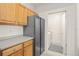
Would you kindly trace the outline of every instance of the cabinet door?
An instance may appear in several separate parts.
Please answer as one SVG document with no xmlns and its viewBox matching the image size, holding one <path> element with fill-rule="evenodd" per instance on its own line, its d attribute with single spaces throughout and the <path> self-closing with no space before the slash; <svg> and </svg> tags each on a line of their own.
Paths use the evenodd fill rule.
<svg viewBox="0 0 79 59">
<path fill-rule="evenodd" d="M 36 13 L 29 9 L 27 11 L 28 16 L 32 16 L 37 15 Z"/>
<path fill-rule="evenodd" d="M 27 8 L 25 8 L 24 11 L 24 16 L 23 14 L 24 20 L 24 25 L 27 25 L 27 20 L 28 22 L 27 16 L 28 16 L 27 12 Z"/>
<path fill-rule="evenodd" d="M 27 13 L 28 15 L 26 16 L 31 16 L 30 11 L 30 9 L 27 9 Z"/>
<path fill-rule="evenodd" d="M 16 17 L 18 21 L 17 21 L 19 25 L 27 25 L 27 18 L 26 11 L 26 7 L 25 9 L 22 5 L 18 4 L 17 5 L 17 12 Z"/>
<path fill-rule="evenodd" d="M 15 16 L 16 18 L 15 13 L 16 9 L 14 8 L 16 8 L 16 4 L 7 3 L 4 3 L 0 4 L 0 21 L 11 22 L 11 23 L 15 23 L 15 18 L 16 20 Z"/>
<path fill-rule="evenodd" d="M 34 16 L 34 12 L 30 10 L 31 17 L 32 16 Z"/>
<path fill-rule="evenodd" d="M 32 56 L 33 54 L 33 50 L 32 45 L 30 45 L 24 48 L 24 56 Z"/>
<path fill-rule="evenodd" d="M 23 48 L 22 50 L 17 51 L 13 54 L 9 56 L 23 56 Z"/>
<path fill-rule="evenodd" d="M 7 12 L 6 10 L 7 14 L 6 12 L 7 15 L 6 16 L 9 21 L 16 23 L 16 14 L 15 16 L 16 12 L 16 4 L 9 3 L 8 5 L 7 3 Z"/>
<path fill-rule="evenodd" d="M 32 44 L 33 44 L 33 40 L 29 40 L 29 41 L 24 42 L 24 47 L 26 47 Z"/>
</svg>

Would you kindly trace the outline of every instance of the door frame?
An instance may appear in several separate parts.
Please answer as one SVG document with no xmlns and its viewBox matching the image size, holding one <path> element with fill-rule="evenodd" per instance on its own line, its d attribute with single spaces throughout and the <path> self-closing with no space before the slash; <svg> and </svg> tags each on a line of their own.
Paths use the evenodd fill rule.
<svg viewBox="0 0 79 59">
<path fill-rule="evenodd" d="M 67 48 L 65 54 L 66 55 L 71 56 L 75 56 L 77 53 L 77 40 L 76 36 L 77 32 L 76 34 L 77 29 L 76 31 L 77 22 L 75 21 L 77 21 L 76 16 L 76 5 L 71 5 L 69 6 L 65 6 L 64 8 L 60 8 L 54 9 L 40 13 L 39 12 L 39 16 L 40 16 L 45 19 L 45 54 L 47 54 L 47 49 L 48 51 L 47 47 L 48 48 L 47 42 L 48 44 L 47 40 L 48 42 L 48 34 L 47 36 L 48 29 L 47 24 L 48 24 L 47 20 L 48 21 L 47 17 L 48 13 L 54 12 L 63 11 L 65 10 L 66 12 L 66 16 L 65 14 L 66 18 L 65 21 L 66 19 L 65 24 L 66 24 L 65 27 L 65 32 L 66 30 L 65 34 L 65 38 L 67 42 Z"/>
<path fill-rule="evenodd" d="M 64 43 L 63 46 L 64 48 L 63 48 L 63 55 L 66 55 L 66 50 L 67 50 L 67 42 L 65 38 L 65 32 L 67 32 L 65 31 L 65 27 L 64 27 L 64 40 L 63 40 L 64 42 L 63 42 Z M 49 14 L 56 14 L 56 13 L 60 13 L 63 12 L 66 13 L 66 10 L 57 10 L 57 11 L 53 11 L 48 13 L 47 18 L 48 19 L 48 16 Z M 47 50 L 48 50 L 48 47 L 47 47 Z M 48 29 L 48 26 L 47 26 Z M 66 19 L 65 19 L 66 20 Z M 48 21 L 48 20 L 47 20 Z M 65 25 L 64 25 L 65 26 Z M 47 34 L 48 35 L 48 34 Z M 52 38 L 51 38 L 52 39 Z"/>
</svg>

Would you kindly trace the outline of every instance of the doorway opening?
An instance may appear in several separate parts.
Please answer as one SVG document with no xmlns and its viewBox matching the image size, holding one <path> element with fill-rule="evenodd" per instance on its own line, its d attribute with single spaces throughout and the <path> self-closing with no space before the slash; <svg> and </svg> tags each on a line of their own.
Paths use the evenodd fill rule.
<svg viewBox="0 0 79 59">
<path fill-rule="evenodd" d="M 48 45 L 47 50 L 50 51 L 52 53 L 58 55 L 56 54 L 60 55 L 64 55 L 66 51 L 66 46 L 65 33 L 65 12 L 55 12 L 57 13 L 52 13 L 48 14 L 48 34 L 47 47 Z"/>
</svg>

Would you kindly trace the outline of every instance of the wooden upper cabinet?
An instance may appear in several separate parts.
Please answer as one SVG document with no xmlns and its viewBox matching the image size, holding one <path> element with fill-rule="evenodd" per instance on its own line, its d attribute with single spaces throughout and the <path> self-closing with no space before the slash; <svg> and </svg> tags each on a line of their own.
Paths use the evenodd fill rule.
<svg viewBox="0 0 79 59">
<path fill-rule="evenodd" d="M 27 9 L 27 16 L 31 16 L 30 11 L 31 10 Z"/>
<path fill-rule="evenodd" d="M 22 5 L 15 3 L 1 3 L 0 6 L 0 22 L 5 23 L 7 23 L 19 25 L 27 25 L 27 18 L 26 20 L 27 16 L 26 14 L 26 10 Z"/>
<path fill-rule="evenodd" d="M 22 5 L 18 3 L 0 3 L 0 23 L 10 24 L 8 23 L 12 24 L 19 25 L 27 25 L 27 16 L 33 16 L 35 13 L 31 10 L 29 8 L 25 7 Z"/>
<path fill-rule="evenodd" d="M 20 4 L 17 4 L 17 12 L 16 16 L 19 17 L 23 17 L 24 9 Z"/>
<path fill-rule="evenodd" d="M 36 14 L 34 12 L 30 10 L 30 15 L 33 16 Z"/>
<path fill-rule="evenodd" d="M 17 4 L 17 12 L 16 16 L 18 21 L 18 24 L 23 25 L 21 24 L 26 25 L 27 23 L 27 9 L 22 6 L 23 5 Z"/>
<path fill-rule="evenodd" d="M 16 18 L 15 14 L 16 12 L 14 11 L 16 11 L 15 7 L 16 9 L 16 4 L 11 4 L 7 3 L 9 4 L 5 3 L 1 3 L 0 6 L 0 21 L 1 21 L 5 22 L 3 21 L 10 23 L 16 23 L 16 21 L 15 16 Z"/>
<path fill-rule="evenodd" d="M 28 16 L 33 16 L 38 15 L 36 13 L 29 9 L 28 8 L 27 14 L 28 12 Z"/>
</svg>

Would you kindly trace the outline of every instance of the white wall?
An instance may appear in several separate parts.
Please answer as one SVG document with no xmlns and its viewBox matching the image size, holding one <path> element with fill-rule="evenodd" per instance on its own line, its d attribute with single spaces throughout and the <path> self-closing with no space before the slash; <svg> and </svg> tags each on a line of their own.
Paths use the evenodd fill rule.
<svg viewBox="0 0 79 59">
<path fill-rule="evenodd" d="M 77 54 L 79 57 L 79 3 L 77 3 L 77 22 L 76 26 L 77 24 L 76 28 L 77 26 L 77 32 L 76 30 L 77 34 L 77 43 L 76 41 L 77 45 Z"/>
<path fill-rule="evenodd" d="M 0 37 L 3 37 L 16 35 L 22 35 L 23 33 L 23 27 L 22 26 L 18 26 L 6 25 L 0 25 Z"/>
<path fill-rule="evenodd" d="M 67 43 L 65 46 L 65 51 L 68 51 L 64 53 L 68 55 L 76 55 L 76 41 L 75 43 L 76 39 L 76 5 L 72 5 L 72 6 L 65 7 L 63 8 L 55 9 L 50 11 L 46 11 L 38 14 L 45 19 L 45 26 L 46 24 L 45 29 L 46 29 L 45 32 L 45 36 L 46 44 L 45 42 L 46 47 L 45 45 L 46 50 L 46 52 L 49 45 L 50 41 L 49 43 L 47 32 L 48 32 L 47 23 L 48 25 L 47 19 L 48 21 L 47 17 L 48 13 L 54 12 L 65 11 L 66 11 L 65 26 L 66 24 L 65 29 L 65 34 L 66 32 L 65 37 L 65 42 L 63 43 Z"/>
<path fill-rule="evenodd" d="M 63 47 L 63 39 L 65 38 L 63 37 L 65 33 L 64 29 L 65 29 L 65 12 L 60 12 L 60 13 L 51 13 L 51 14 L 48 14 L 48 31 L 49 31 L 50 35 L 47 36 L 50 38 L 50 42 L 51 42 L 50 44 L 52 43 L 53 44 Z M 50 36 L 50 37 L 49 36 Z"/>
</svg>

